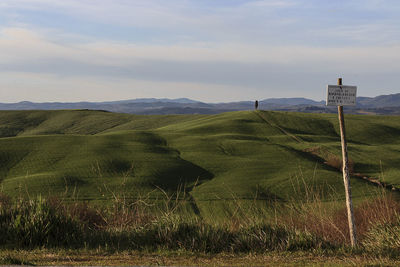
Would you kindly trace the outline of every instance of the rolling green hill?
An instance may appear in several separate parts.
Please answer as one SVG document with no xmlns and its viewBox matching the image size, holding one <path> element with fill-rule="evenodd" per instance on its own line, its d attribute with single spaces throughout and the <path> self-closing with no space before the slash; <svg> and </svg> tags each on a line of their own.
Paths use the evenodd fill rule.
<svg viewBox="0 0 400 267">
<path fill-rule="evenodd" d="M 163 193 L 155 188 L 161 188 L 168 192 L 175 192 L 183 183 L 187 195 L 194 200 L 200 210 L 211 207 L 215 201 L 227 199 L 255 199 L 285 201 L 289 198 L 302 196 L 304 185 L 317 187 L 327 192 L 333 188 L 341 199 L 343 185 L 341 172 L 335 166 L 340 156 L 340 141 L 337 118 L 335 114 L 311 114 L 263 111 L 247 111 L 226 113 L 215 115 L 167 115 L 159 116 L 119 114 L 99 111 L 77 110 L 60 111 L 0 111 L 0 171 L 1 191 L 12 196 L 46 194 L 85 200 L 105 200 L 120 192 L 129 197 L 143 196 L 150 192 L 153 198 Z M 381 179 L 395 186 L 400 185 L 400 116 L 367 116 L 345 115 L 349 145 L 349 156 L 353 162 L 354 174 L 352 181 L 353 196 L 356 200 L 374 193 L 376 187 L 359 177 L 366 176 Z M 327 194 L 323 199 L 330 200 Z"/>
</svg>

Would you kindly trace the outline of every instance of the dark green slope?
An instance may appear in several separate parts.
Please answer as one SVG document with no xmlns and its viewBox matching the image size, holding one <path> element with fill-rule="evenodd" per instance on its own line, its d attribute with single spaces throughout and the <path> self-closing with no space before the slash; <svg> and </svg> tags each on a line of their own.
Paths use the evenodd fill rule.
<svg viewBox="0 0 400 267">
<path fill-rule="evenodd" d="M 166 146 L 165 141 L 154 133 L 138 131 L 94 136 L 58 135 L 36 136 L 0 139 L 3 181 L 2 186 L 4 191 L 12 194 L 30 192 L 34 193 L 57 194 L 63 193 L 69 188 L 69 194 L 76 193 L 78 198 L 93 199 L 107 197 L 119 191 L 123 184 L 129 195 L 133 195 L 143 191 L 144 187 L 148 191 L 158 186 L 165 189 L 176 190 L 176 186 L 180 183 L 193 183 L 198 177 L 207 178 L 211 176 L 207 171 L 181 158 L 177 151 Z"/>
<path fill-rule="evenodd" d="M 342 198 L 342 176 L 339 170 L 323 162 L 340 155 L 340 140 L 336 115 L 254 111 L 225 113 L 216 115 L 189 115 L 143 116 L 96 111 L 76 110 L 72 111 L 14 111 L 0 112 L 0 176 L 2 190 L 9 195 L 48 194 L 92 200 L 105 199 L 122 192 L 129 197 L 144 195 L 158 187 L 173 193 L 183 183 L 188 192 L 196 201 L 200 210 L 211 202 L 226 199 L 270 199 L 284 201 L 292 197 L 303 197 L 305 184 L 329 191 L 333 187 Z M 379 116 L 346 116 L 349 144 L 349 154 L 354 164 L 354 173 L 380 178 L 394 185 L 400 184 L 400 118 Z M 353 178 L 352 182 L 354 198 L 360 198 L 374 192 L 375 187 L 360 178 Z"/>
</svg>

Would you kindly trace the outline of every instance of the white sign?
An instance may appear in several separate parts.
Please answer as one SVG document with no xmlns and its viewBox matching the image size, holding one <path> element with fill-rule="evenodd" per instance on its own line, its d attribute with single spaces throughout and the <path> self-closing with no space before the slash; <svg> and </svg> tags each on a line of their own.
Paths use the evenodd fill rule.
<svg viewBox="0 0 400 267">
<path fill-rule="evenodd" d="M 327 88 L 327 98 L 326 105 L 331 106 L 347 106 L 356 105 L 356 96 L 357 86 L 337 85 L 328 85 Z"/>
</svg>

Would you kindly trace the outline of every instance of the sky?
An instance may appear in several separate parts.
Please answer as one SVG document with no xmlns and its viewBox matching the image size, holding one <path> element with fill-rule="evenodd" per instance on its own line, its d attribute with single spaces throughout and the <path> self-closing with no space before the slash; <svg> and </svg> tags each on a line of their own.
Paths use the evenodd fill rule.
<svg viewBox="0 0 400 267">
<path fill-rule="evenodd" d="M 185 97 L 206 102 L 224 102 L 282 97 L 303 97 L 319 100 L 326 99 L 326 84 L 336 84 L 338 77 L 343 77 L 343 84 L 358 85 L 358 96 L 374 96 L 400 92 L 400 1 L 394 0 L 167 0 L 0 0 L 0 102 L 16 102 L 23 101 L 46 102 L 105 101 L 141 98 L 178 98 Z"/>
</svg>

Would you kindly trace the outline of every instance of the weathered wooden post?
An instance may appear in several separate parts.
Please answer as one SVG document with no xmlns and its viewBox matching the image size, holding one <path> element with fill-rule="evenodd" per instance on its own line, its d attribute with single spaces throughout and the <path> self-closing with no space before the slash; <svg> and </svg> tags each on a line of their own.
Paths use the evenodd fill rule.
<svg viewBox="0 0 400 267">
<path fill-rule="evenodd" d="M 349 230 L 351 243 L 352 247 L 355 247 L 357 242 L 352 201 L 351 192 L 349 169 L 348 164 L 348 160 L 347 145 L 345 127 L 343 109 L 344 105 L 356 105 L 356 96 L 357 86 L 342 86 L 342 78 L 338 78 L 338 85 L 328 85 L 327 100 L 327 105 L 338 105 L 338 113 L 340 128 L 341 139 L 342 153 L 342 168 L 344 183 L 346 199 L 346 203 L 348 218 Z"/>
</svg>

